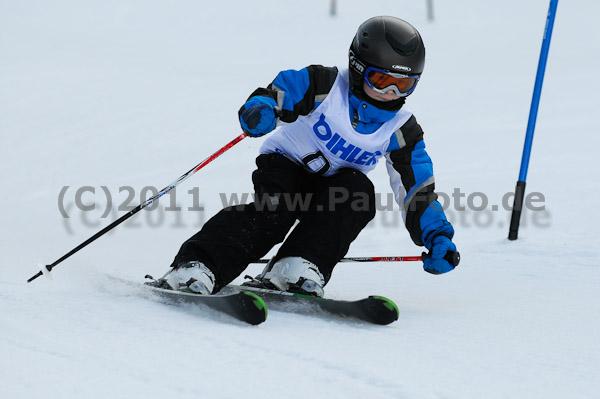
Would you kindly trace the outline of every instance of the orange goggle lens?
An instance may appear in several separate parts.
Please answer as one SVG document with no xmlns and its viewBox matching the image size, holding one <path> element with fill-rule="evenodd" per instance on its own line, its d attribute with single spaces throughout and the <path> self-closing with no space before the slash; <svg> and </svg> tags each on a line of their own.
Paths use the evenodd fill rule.
<svg viewBox="0 0 600 399">
<path fill-rule="evenodd" d="M 367 72 L 367 79 L 370 84 L 375 88 L 381 90 L 387 89 L 391 86 L 396 86 L 401 93 L 405 93 L 410 91 L 414 87 L 416 83 L 416 78 L 410 77 L 396 77 L 392 75 L 385 73 L 371 70 Z"/>
</svg>

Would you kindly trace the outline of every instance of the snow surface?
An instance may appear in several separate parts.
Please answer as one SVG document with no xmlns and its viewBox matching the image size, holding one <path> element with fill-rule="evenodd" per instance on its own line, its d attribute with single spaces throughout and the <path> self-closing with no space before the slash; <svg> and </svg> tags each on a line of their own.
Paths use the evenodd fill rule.
<svg viewBox="0 0 600 399">
<path fill-rule="evenodd" d="M 546 210 L 526 213 L 518 242 L 507 241 L 508 211 L 490 211 L 516 183 L 548 0 L 435 1 L 435 21 L 427 21 L 426 1 L 338 1 L 338 16 L 330 18 L 328 1 L 287 2 L 271 0 L 214 2 L 117 0 L 97 1 L 4 1 L 0 1 L 0 146 L 1 177 L 0 346 L 0 398 L 276 398 L 597 398 L 600 392 L 599 293 L 600 275 L 597 198 L 600 188 L 595 160 L 600 143 L 597 125 L 600 50 L 599 3 L 591 0 L 560 1 L 529 169 L 527 192 L 544 193 Z M 125 212 L 115 209 L 127 196 L 118 187 L 129 186 L 135 190 L 135 206 L 145 185 L 160 189 L 239 134 L 236 111 L 254 87 L 268 84 L 279 70 L 314 64 L 344 65 L 351 37 L 362 20 L 382 13 L 406 18 L 421 30 L 428 52 L 425 75 L 408 102 L 424 129 L 440 192 L 485 193 L 490 201 L 486 212 L 448 210 L 457 230 L 455 241 L 464 258 L 458 270 L 440 277 L 424 273 L 419 263 L 340 264 L 327 288 L 328 296 L 352 299 L 375 293 L 394 299 L 400 308 L 400 321 L 385 328 L 274 312 L 257 328 L 194 309 L 165 306 L 107 280 L 109 274 L 140 282 L 145 274 L 164 274 L 180 244 L 197 230 L 200 223 L 221 208 L 220 194 L 251 192 L 250 176 L 260 140 L 246 139 L 181 186 L 176 201 L 183 211 L 165 213 L 166 197 L 157 211 L 144 211 L 58 266 L 53 281 L 41 278 L 27 285 L 39 262 L 50 263 Z M 419 254 L 394 212 L 381 212 L 351 247 L 349 256 Z M 73 203 L 77 187 L 94 186 L 97 193 L 83 193 L 84 204 L 97 203 L 96 211 L 80 212 Z M 379 192 L 389 193 L 385 167 L 379 166 L 371 176 Z M 102 219 L 107 200 L 101 186 L 113 195 L 112 213 Z M 59 213 L 59 193 L 69 185 L 63 200 L 69 219 Z M 193 187 L 205 213 L 186 210 L 194 205 Z"/>
</svg>

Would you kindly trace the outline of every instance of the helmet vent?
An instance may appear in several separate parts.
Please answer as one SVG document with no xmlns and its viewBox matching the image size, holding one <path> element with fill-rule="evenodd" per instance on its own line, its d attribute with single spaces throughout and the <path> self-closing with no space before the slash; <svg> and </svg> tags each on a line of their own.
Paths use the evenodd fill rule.
<svg viewBox="0 0 600 399">
<path fill-rule="evenodd" d="M 398 53 L 403 56 L 409 56 L 413 54 L 417 49 L 419 45 L 419 40 L 417 36 L 412 36 L 406 43 L 402 43 L 396 38 L 392 35 L 386 32 L 385 36 L 388 42 L 394 50 Z"/>
</svg>

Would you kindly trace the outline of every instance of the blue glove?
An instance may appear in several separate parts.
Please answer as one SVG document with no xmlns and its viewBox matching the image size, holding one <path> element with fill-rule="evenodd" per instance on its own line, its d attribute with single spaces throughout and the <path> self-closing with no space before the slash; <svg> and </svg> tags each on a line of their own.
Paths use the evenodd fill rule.
<svg viewBox="0 0 600 399">
<path fill-rule="evenodd" d="M 443 235 L 437 235 L 432 241 L 432 246 L 429 254 L 423 253 L 424 265 L 424 270 L 429 273 L 434 274 L 442 274 L 453 270 L 458 264 L 461 256 L 456 251 L 456 246 L 451 240 L 451 239 Z"/>
<path fill-rule="evenodd" d="M 270 132 L 275 129 L 277 118 L 275 112 L 276 101 L 271 98 L 259 96 L 252 98 L 244 104 L 243 108 L 240 113 L 240 123 L 243 130 L 249 137 L 260 137 Z"/>
</svg>

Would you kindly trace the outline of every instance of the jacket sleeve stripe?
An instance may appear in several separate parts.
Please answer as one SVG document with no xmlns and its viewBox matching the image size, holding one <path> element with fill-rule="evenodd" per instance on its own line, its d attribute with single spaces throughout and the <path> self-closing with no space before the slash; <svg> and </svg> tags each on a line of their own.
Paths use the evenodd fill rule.
<svg viewBox="0 0 600 399">
<path fill-rule="evenodd" d="M 418 185 L 413 186 L 407 194 L 404 200 L 404 209 L 410 209 L 411 203 L 418 194 L 427 190 L 425 189 L 430 186 L 434 187 L 435 181 L 434 176 L 430 176 L 423 182 Z"/>
<path fill-rule="evenodd" d="M 398 149 L 388 153 L 388 170 L 391 185 L 398 203 L 401 207 L 406 227 L 413 241 L 418 245 L 423 245 L 422 236 L 421 218 L 430 205 L 438 199 L 434 191 L 435 185 L 432 162 L 425 149 L 425 144 L 423 140 L 423 131 L 412 115 L 409 120 L 395 133 Z"/>
<path fill-rule="evenodd" d="M 277 104 L 279 108 L 282 108 L 284 103 L 285 92 L 273 84 L 271 86 L 273 91 L 275 91 L 276 99 Z"/>
</svg>

